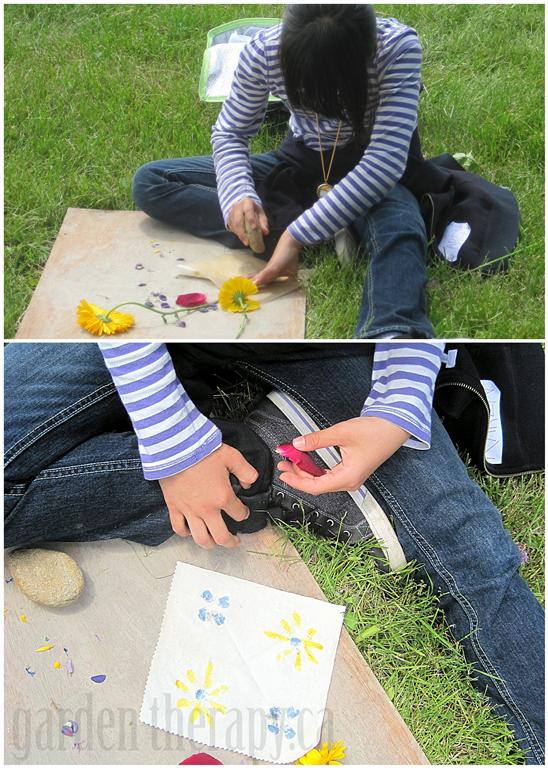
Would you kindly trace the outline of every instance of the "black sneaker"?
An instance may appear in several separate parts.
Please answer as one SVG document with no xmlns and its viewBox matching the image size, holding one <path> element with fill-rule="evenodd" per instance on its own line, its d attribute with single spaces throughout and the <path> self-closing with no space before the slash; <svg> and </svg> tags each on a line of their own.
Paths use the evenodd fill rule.
<svg viewBox="0 0 548 768">
<path fill-rule="evenodd" d="M 271 492 L 271 504 L 267 513 L 274 522 L 281 521 L 291 524 L 306 523 L 320 535 L 352 545 L 365 539 L 374 539 L 379 542 L 379 556 L 387 560 L 392 570 L 405 564 L 405 558 L 389 519 L 380 506 L 364 488 L 357 492 L 339 492 L 326 494 L 316 497 L 291 488 L 280 481 L 280 473 L 275 464 L 281 459 L 274 451 L 279 444 L 291 442 L 294 437 L 317 428 L 313 423 L 298 403 L 283 393 L 274 392 L 245 417 L 245 423 L 258 435 L 271 451 L 274 463 Z M 306 419 L 306 427 L 298 429 L 284 413 L 292 413 L 292 420 L 299 421 L 294 415 L 297 409 Z M 315 452 L 314 459 L 320 466 L 328 467 L 326 463 Z M 284 403 L 290 404 L 291 409 L 280 410 Z"/>
</svg>

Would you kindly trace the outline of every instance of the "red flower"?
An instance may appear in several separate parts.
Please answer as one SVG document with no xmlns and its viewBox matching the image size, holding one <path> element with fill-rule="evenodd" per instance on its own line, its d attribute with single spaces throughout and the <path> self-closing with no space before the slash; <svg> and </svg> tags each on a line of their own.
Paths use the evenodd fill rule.
<svg viewBox="0 0 548 768">
<path fill-rule="evenodd" d="M 203 293 L 188 293 L 177 296 L 176 301 L 176 305 L 186 308 L 190 308 L 200 306 L 207 303 L 207 296 Z"/>
<path fill-rule="evenodd" d="M 320 477 L 326 473 L 325 469 L 316 465 L 309 455 L 297 449 L 291 444 L 280 444 L 275 450 L 276 453 L 291 462 L 295 464 L 303 471 L 315 477 Z"/>
<path fill-rule="evenodd" d="M 222 763 L 213 757 L 205 753 L 196 753 L 188 758 L 179 763 L 179 765 L 187 764 L 194 765 L 210 765 L 217 764 L 222 765 Z"/>
</svg>

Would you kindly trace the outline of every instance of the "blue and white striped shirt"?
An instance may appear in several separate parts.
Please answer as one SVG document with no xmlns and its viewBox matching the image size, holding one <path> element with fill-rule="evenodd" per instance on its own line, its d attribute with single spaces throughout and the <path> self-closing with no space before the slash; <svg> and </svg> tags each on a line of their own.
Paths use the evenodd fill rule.
<svg viewBox="0 0 548 768">
<path fill-rule="evenodd" d="M 421 76 L 422 51 L 416 31 L 391 18 L 378 18 L 377 23 L 377 52 L 368 70 L 368 107 L 365 118 L 365 128 L 372 137 L 360 161 L 334 188 L 294 221 L 288 228 L 291 235 L 304 245 L 323 242 L 365 213 L 388 194 L 402 176 L 406 166 L 411 138 L 416 125 Z M 212 144 L 220 204 L 226 225 L 232 205 L 248 196 L 261 206 L 254 184 L 249 159 L 249 140 L 258 133 L 266 110 L 269 93 L 279 97 L 291 112 L 289 126 L 294 136 L 303 140 L 308 147 L 319 151 L 316 114 L 292 109 L 288 102 L 279 60 L 281 24 L 258 33 L 243 49 L 234 77 L 229 95 L 212 130 Z M 319 116 L 322 145 L 324 151 L 334 146 L 339 121 Z M 339 141 L 341 146 L 353 139 L 351 126 L 343 122 Z"/>
<path fill-rule="evenodd" d="M 158 479 L 176 474 L 195 464 L 222 445 L 221 431 L 194 406 L 177 377 L 169 352 L 163 343 L 130 343 L 108 341 L 99 345 L 120 397 L 127 410 L 136 433 L 145 477 L 149 479 Z M 434 387 L 443 356 L 444 343 L 432 341 L 418 344 L 390 343 L 376 343 L 371 390 L 360 415 L 381 417 L 405 429 L 411 436 L 405 445 L 415 448 L 430 448 L 431 412 Z"/>
<path fill-rule="evenodd" d="M 131 419 L 137 437 L 145 478 L 158 479 L 178 473 L 204 458 L 220 446 L 222 441 L 219 429 L 194 406 L 178 379 L 169 353 L 165 345 L 160 343 L 103 343 L 99 345 L 118 392 Z"/>
</svg>

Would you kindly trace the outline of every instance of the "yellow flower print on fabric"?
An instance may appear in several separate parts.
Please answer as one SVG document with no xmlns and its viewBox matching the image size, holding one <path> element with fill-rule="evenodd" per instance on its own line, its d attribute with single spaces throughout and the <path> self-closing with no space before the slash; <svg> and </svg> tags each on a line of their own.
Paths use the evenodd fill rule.
<svg viewBox="0 0 548 768">
<path fill-rule="evenodd" d="M 189 695 L 181 698 L 175 703 L 178 708 L 191 708 L 190 717 L 191 723 L 195 723 L 202 714 L 209 726 L 212 722 L 212 712 L 226 714 L 227 708 L 216 700 L 228 691 L 228 686 L 224 685 L 213 687 L 213 664 L 210 660 L 207 665 L 202 685 L 200 685 L 193 670 L 189 669 L 186 673 L 186 682 L 175 680 L 175 686 Z"/>
<path fill-rule="evenodd" d="M 302 625 L 302 619 L 299 613 L 293 612 L 291 622 L 283 619 L 279 622 L 285 634 L 269 630 L 263 631 L 266 636 L 284 645 L 289 646 L 277 654 L 277 660 L 280 661 L 289 656 L 294 657 L 294 666 L 296 670 L 301 670 L 304 658 L 317 665 L 318 661 L 313 652 L 323 650 L 323 645 L 312 639 L 318 631 L 314 628 L 309 628 L 305 631 Z"/>
</svg>

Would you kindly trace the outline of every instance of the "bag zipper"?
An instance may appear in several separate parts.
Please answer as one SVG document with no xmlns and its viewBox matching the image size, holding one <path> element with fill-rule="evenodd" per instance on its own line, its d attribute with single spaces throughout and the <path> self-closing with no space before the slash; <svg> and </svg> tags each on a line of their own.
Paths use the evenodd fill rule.
<svg viewBox="0 0 548 768">
<path fill-rule="evenodd" d="M 423 195 L 423 199 L 428 198 L 430 205 L 431 211 L 429 231 L 429 246 L 433 257 L 438 257 L 434 244 L 435 239 L 434 226 L 434 203 L 432 197 L 428 192 Z"/>
<path fill-rule="evenodd" d="M 489 424 L 490 412 L 490 408 L 488 402 L 482 393 L 470 385 L 463 382 L 449 382 L 440 384 L 435 387 L 436 390 L 449 387 L 457 386 L 472 392 L 480 399 L 487 413 L 488 421 Z M 489 471 L 486 464 L 485 453 L 488 435 L 488 429 L 485 437 L 482 455 L 483 466 L 486 473 L 488 475 L 495 478 L 508 478 L 531 474 L 531 471 L 527 471 L 504 474 L 495 474 Z"/>
</svg>

